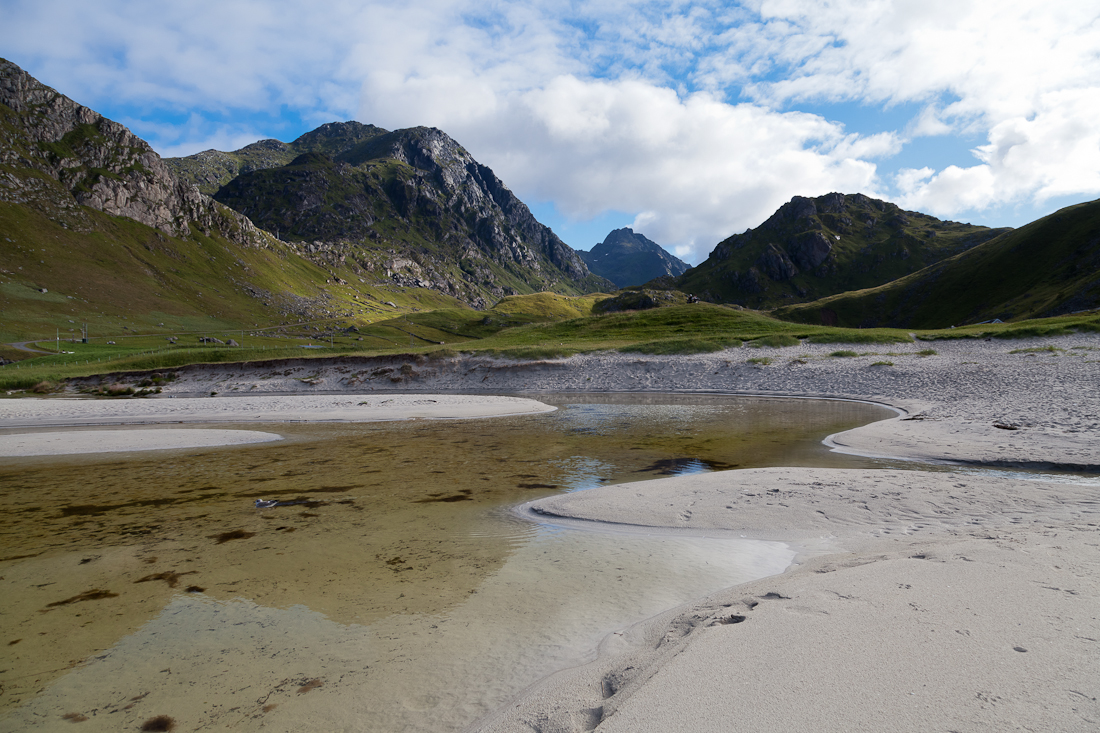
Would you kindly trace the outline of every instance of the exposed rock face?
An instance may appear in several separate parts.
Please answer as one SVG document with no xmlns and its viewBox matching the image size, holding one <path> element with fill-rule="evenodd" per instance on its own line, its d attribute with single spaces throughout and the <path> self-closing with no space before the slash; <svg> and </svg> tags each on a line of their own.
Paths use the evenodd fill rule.
<svg viewBox="0 0 1100 733">
<path fill-rule="evenodd" d="M 778 281 L 788 280 L 798 273 L 798 270 L 787 253 L 772 244 L 768 244 L 757 263 L 760 270 L 773 280 Z"/>
<path fill-rule="evenodd" d="M 800 234 L 789 245 L 790 258 L 803 269 L 810 270 L 822 264 L 831 253 L 832 245 L 826 235 L 819 231 L 813 231 Z"/>
<path fill-rule="evenodd" d="M 243 213 L 280 238 L 295 243 L 303 253 L 322 264 L 356 262 L 358 267 L 403 285 L 435 289 L 481 308 L 507 295 L 544 290 L 573 293 L 613 290 L 613 284 L 592 275 L 579 255 L 535 219 L 528 209 L 489 168 L 477 162 L 464 148 L 440 130 L 422 127 L 390 132 L 355 122 L 328 124 L 283 147 L 266 140 L 220 158 L 209 152 L 200 154 L 207 161 L 228 161 L 255 167 L 228 181 L 215 195 L 217 200 Z M 199 155 L 171 164 L 182 170 L 197 171 Z M 276 166 L 261 167 L 265 160 L 279 162 Z"/>
<path fill-rule="evenodd" d="M 915 212 L 904 212 L 895 205 L 859 194 L 832 193 L 814 198 L 795 196 L 758 227 L 730 237 L 717 245 L 705 262 L 687 272 L 677 282 L 677 288 L 716 300 L 756 308 L 769 308 L 884 284 L 994 238 L 1007 231 L 943 221 Z"/>
<path fill-rule="evenodd" d="M 174 176 L 148 144 L 120 125 L 42 84 L 13 63 L 0 58 L 0 110 L 8 110 L 3 116 L 5 136 L 2 163 L 24 172 L 0 177 L 0 199 L 27 204 L 46 195 L 42 184 L 30 171 L 42 172 L 59 182 L 75 203 L 114 215 L 127 217 L 175 236 L 186 236 L 192 224 L 209 233 L 212 229 L 241 244 L 262 244 L 265 238 L 246 218 L 218 204 Z M 55 189 L 49 205 L 64 207 Z"/>
<path fill-rule="evenodd" d="M 577 252 L 592 272 L 610 280 L 619 287 L 629 287 L 643 284 L 660 277 L 679 276 L 689 268 L 687 264 L 670 254 L 657 244 L 629 228 L 620 228 L 609 233 L 603 242 L 597 245 L 589 252 Z"/>
</svg>

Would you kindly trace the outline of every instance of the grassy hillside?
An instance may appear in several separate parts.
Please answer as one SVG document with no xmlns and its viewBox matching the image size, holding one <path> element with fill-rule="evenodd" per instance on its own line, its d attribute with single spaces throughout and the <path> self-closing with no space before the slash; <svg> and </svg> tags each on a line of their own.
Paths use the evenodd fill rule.
<svg viewBox="0 0 1100 733">
<path fill-rule="evenodd" d="M 781 307 L 774 313 L 781 318 L 810 323 L 830 323 L 866 327 L 941 328 L 996 319 L 1011 321 L 1070 313 L 1100 307 L 1100 200 L 1068 207 L 965 252 L 893 282 L 878 287 L 833 296 L 810 303 Z"/>
<path fill-rule="evenodd" d="M 0 201 L 0 342 L 79 337 L 83 322 L 94 339 L 115 339 L 153 333 L 163 342 L 169 334 L 282 327 L 282 333 L 312 333 L 390 318 L 396 312 L 463 306 L 453 299 L 433 291 L 381 282 L 351 282 L 300 257 L 291 247 L 249 248 L 194 230 L 188 239 L 176 238 L 123 217 L 114 217 L 83 208 L 84 232 L 65 226 L 33 208 Z M 17 355 L 8 350 L 3 353 L 8 359 Z"/>
<path fill-rule="evenodd" d="M 858 194 L 846 195 L 834 193 L 814 198 L 795 197 L 760 226 L 719 242 L 706 261 L 679 277 L 675 287 L 713 302 L 734 303 L 757 309 L 769 309 L 890 282 L 974 246 L 1006 231 L 937 219 L 918 212 L 904 211 L 894 204 Z"/>
</svg>

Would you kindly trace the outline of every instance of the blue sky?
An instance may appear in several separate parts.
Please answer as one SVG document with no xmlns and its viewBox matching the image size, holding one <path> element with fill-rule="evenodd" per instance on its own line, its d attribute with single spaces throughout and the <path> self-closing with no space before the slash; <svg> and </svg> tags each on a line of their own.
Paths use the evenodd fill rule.
<svg viewBox="0 0 1100 733">
<path fill-rule="evenodd" d="M 128 126 L 167 157 L 211 148 L 233 150 L 262 137 L 289 140 L 327 121 L 354 119 L 392 129 L 426 124 L 445 130 L 496 174 L 571 246 L 587 250 L 614 228 L 629 225 L 694 265 L 726 236 L 758 225 L 791 196 L 861 192 L 944 218 L 996 226 L 1017 226 L 1064 206 L 1100 196 L 1100 3 L 1077 0 L 809 0 L 683 1 L 335 0 L 322 4 L 285 0 L 183 0 L 173 5 L 125 0 L 0 0 L 0 54 L 68 96 Z"/>
</svg>

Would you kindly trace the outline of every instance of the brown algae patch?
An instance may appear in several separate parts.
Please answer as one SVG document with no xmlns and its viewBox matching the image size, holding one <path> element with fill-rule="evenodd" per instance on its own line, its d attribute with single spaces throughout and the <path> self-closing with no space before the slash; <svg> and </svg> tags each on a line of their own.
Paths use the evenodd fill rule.
<svg viewBox="0 0 1100 733">
<path fill-rule="evenodd" d="M 66 599 L 47 604 L 47 609 L 63 606 L 75 603 L 112 598 L 117 598 L 119 595 L 108 590 L 93 589 Z"/>
<path fill-rule="evenodd" d="M 161 573 L 151 574 L 134 581 L 136 583 L 141 583 L 161 580 L 167 583 L 168 587 L 174 588 L 178 585 L 180 577 L 196 573 L 198 571 L 189 571 L 182 573 L 178 573 L 174 571 L 166 571 Z"/>
<path fill-rule="evenodd" d="M 238 529 L 218 534 L 207 536 L 211 539 L 215 539 L 217 544 L 223 544 L 232 540 L 247 539 L 254 537 L 256 533 L 247 531 L 242 529 Z"/>
<path fill-rule="evenodd" d="M 296 692 L 299 694 L 303 694 L 311 691 L 324 685 L 324 681 L 318 678 L 314 678 L 303 682 Z"/>
</svg>

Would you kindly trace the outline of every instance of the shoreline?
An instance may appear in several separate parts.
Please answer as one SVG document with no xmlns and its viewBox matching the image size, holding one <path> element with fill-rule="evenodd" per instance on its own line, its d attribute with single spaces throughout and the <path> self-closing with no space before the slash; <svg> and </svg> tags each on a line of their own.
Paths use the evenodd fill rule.
<svg viewBox="0 0 1100 733">
<path fill-rule="evenodd" d="M 333 396 L 303 395 L 262 396 L 223 398 L 182 398 L 167 400 L 108 400 L 36 398 L 0 402 L 0 458 L 217 447 L 280 440 L 277 434 L 259 431 L 191 428 L 177 430 L 160 426 L 181 424 L 258 423 L 275 425 L 290 422 L 375 422 L 417 419 L 466 419 L 542 413 L 556 409 L 533 400 L 510 396 L 468 398 L 461 395 L 370 396 L 345 394 Z M 132 442 L 128 444 L 119 433 L 128 433 Z M 57 431 L 78 426 L 85 430 Z M 104 430 L 109 427 L 123 427 L 127 430 Z"/>
<path fill-rule="evenodd" d="M 913 461 L 915 470 L 774 468 L 739 470 L 611 486 L 530 502 L 527 511 L 549 522 L 612 523 L 638 531 L 668 529 L 732 532 L 749 538 L 787 541 L 799 554 L 783 574 L 728 588 L 608 636 L 595 662 L 550 676 L 468 730 L 486 733 L 573 731 L 627 732 L 761 730 L 994 730 L 1027 729 L 1094 730 L 1100 725 L 1100 544 L 1094 539 L 1100 527 L 1095 422 L 1058 434 L 1054 425 L 1008 449 L 1006 435 L 1026 431 L 956 419 L 918 419 L 946 408 L 928 399 L 914 409 L 910 394 L 892 406 L 902 414 L 826 438 L 833 451 Z M 981 467 L 1086 471 L 1080 482 L 1051 483 Z M 1020 407 L 1056 414 L 1066 403 L 1005 389 Z M 1097 416 L 1096 390 L 1069 380 L 1059 386 L 1083 401 L 1085 415 Z"/>
<path fill-rule="evenodd" d="M 737 470 L 603 487 L 534 502 L 543 512 L 578 521 L 611 521 L 644 527 L 745 533 L 811 548 L 782 574 L 728 588 L 610 635 L 601 643 L 595 662 L 551 675 L 473 726 L 469 731 L 580 732 L 759 729 L 764 731 L 881 729 L 888 730 L 1096 730 L 1100 721 L 1100 504 L 1093 475 L 1100 470 L 1100 337 L 1079 335 L 1012 342 L 935 342 L 936 355 L 921 356 L 922 344 L 878 346 L 858 357 L 831 357 L 837 345 L 742 349 L 679 358 L 591 353 L 558 360 L 519 362 L 477 356 L 420 362 L 414 356 L 231 368 L 212 365 L 179 370 L 167 393 L 253 394 L 323 390 L 338 395 L 371 390 L 371 396 L 509 393 L 660 392 L 852 399 L 888 406 L 905 413 L 829 437 L 834 450 L 939 465 L 933 470 L 782 468 Z M 1047 483 L 974 470 L 982 467 L 1072 470 L 1090 475 L 1078 483 Z"/>
</svg>

